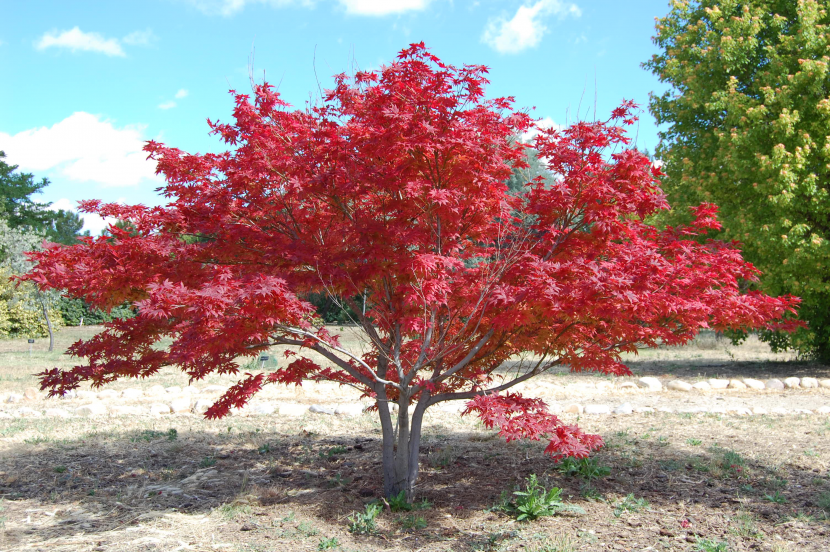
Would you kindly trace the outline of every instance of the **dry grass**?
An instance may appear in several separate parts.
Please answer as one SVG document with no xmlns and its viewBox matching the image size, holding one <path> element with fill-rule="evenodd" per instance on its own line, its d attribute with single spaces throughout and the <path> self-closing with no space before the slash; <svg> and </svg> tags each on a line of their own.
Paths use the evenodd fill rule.
<svg viewBox="0 0 830 552">
<path fill-rule="evenodd" d="M 724 544 L 730 552 L 755 550 L 820 552 L 830 549 L 830 474 L 830 420 L 825 416 L 756 416 L 744 418 L 702 414 L 659 414 L 562 419 L 603 435 L 608 445 L 595 457 L 599 465 L 611 467 L 611 475 L 588 482 L 562 473 L 542 454 L 542 443 L 504 443 L 474 420 L 436 411 L 427 416 L 418 493 L 431 507 L 413 512 L 381 511 L 376 535 L 350 534 L 348 518 L 380 495 L 379 426 L 372 414 L 349 418 L 310 414 L 301 418 L 233 417 L 211 422 L 195 416 L 0 420 L 0 551 L 180 550 L 257 552 L 315 550 L 518 551 L 700 550 L 701 543 Z M 791 371 L 826 375 L 827 368 L 751 351 L 752 343 L 730 353 L 744 355 L 734 361 L 707 345 L 645 353 L 632 365 L 640 373 L 692 376 L 781 374 Z M 583 507 L 585 514 L 565 514 L 520 524 L 496 508 L 503 492 L 509 492 L 533 472 L 546 484 L 561 487 L 567 502 Z M 0 342 L 1 392 L 33 386 L 32 373 L 48 367 L 72 365 L 64 355 L 36 351 L 29 358 L 25 342 Z M 304 396 L 279 390 L 303 401 L 329 401 L 335 387 L 310 387 Z M 143 385 L 187 385 L 182 375 L 168 370 Z M 95 330 L 87 328 L 60 333 L 59 347 Z M 547 382 L 585 381 L 588 377 L 551 375 Z M 232 382 L 226 377 L 208 379 L 204 384 Z M 135 387 L 137 382 L 120 382 L 114 388 Z M 352 335 L 348 346 L 357 347 L 360 336 Z"/>
</svg>

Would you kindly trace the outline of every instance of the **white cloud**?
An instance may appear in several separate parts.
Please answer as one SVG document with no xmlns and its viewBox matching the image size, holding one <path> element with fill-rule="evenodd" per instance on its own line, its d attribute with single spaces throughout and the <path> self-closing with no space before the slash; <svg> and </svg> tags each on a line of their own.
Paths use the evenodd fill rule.
<svg viewBox="0 0 830 552">
<path fill-rule="evenodd" d="M 175 97 L 177 99 L 182 99 L 188 96 L 189 94 L 188 90 L 184 89 L 181 89 L 176 92 Z"/>
<path fill-rule="evenodd" d="M 564 126 L 557 123 L 550 117 L 545 117 L 535 122 L 534 126 L 520 136 L 521 141 L 525 143 L 529 142 L 543 130 L 552 128 L 560 131 Z"/>
<path fill-rule="evenodd" d="M 66 48 L 73 52 L 90 52 L 101 53 L 111 57 L 125 57 L 126 55 L 121 43 L 133 46 L 148 46 L 156 37 L 150 28 L 144 31 L 135 31 L 127 35 L 121 40 L 114 38 L 106 38 L 97 33 L 91 32 L 87 33 L 82 31 L 77 26 L 69 30 L 60 32 L 55 30 L 45 33 L 35 44 L 36 50 L 44 50 L 48 48 Z"/>
<path fill-rule="evenodd" d="M 432 0 L 336 0 L 339 4 L 343 6 L 349 14 L 368 16 L 382 16 L 411 11 L 421 10 L 427 7 Z M 313 7 L 319 0 L 185 0 L 205 14 L 214 15 L 231 16 L 243 10 L 247 5 L 262 4 L 274 7 L 283 7 L 297 5 L 305 7 Z"/>
<path fill-rule="evenodd" d="M 84 220 L 83 231 L 89 230 L 92 235 L 99 235 L 108 225 L 116 223 L 117 219 L 113 217 L 102 217 L 95 213 L 79 213 L 80 218 Z M 50 205 L 48 209 L 54 211 L 64 210 L 78 213 L 77 205 L 73 202 L 66 198 L 61 198 Z"/>
<path fill-rule="evenodd" d="M 577 5 L 557 0 L 540 0 L 535 3 L 520 6 L 513 18 L 509 20 L 502 16 L 489 21 L 480 39 L 500 53 L 513 54 L 537 46 L 548 29 L 542 20 L 548 16 L 557 16 L 561 19 L 568 16 L 581 17 L 581 11 Z"/>
<path fill-rule="evenodd" d="M 109 187 L 138 185 L 144 179 L 159 180 L 155 173 L 155 163 L 146 159 L 147 155 L 142 149 L 145 142 L 143 125 L 129 125 L 119 128 L 95 115 L 83 112 L 77 112 L 51 127 L 43 127 L 27 130 L 11 135 L 0 132 L 0 149 L 6 152 L 9 163 L 19 165 L 21 170 L 35 172 L 53 170 L 62 176 L 77 182 L 99 183 Z"/>
<path fill-rule="evenodd" d="M 432 0 L 339 0 L 340 4 L 346 8 L 347 13 L 358 15 L 375 16 L 381 16 L 425 9 Z"/>
<path fill-rule="evenodd" d="M 158 108 L 164 110 L 175 108 L 178 104 L 174 101 L 170 100 L 159 104 Z"/>
<path fill-rule="evenodd" d="M 139 46 L 146 46 L 152 43 L 157 37 L 150 28 L 143 31 L 135 31 L 125 36 L 122 40 L 124 44 Z"/>
<path fill-rule="evenodd" d="M 210 15 L 215 15 L 230 16 L 242 10 L 246 5 L 253 4 L 265 4 L 274 7 L 282 7 L 295 4 L 299 4 L 305 6 L 314 6 L 314 0 L 187 0 L 189 3 L 204 13 Z"/>
<path fill-rule="evenodd" d="M 83 51 L 102 53 L 108 56 L 124 57 L 126 55 L 117 39 L 111 38 L 107 39 L 97 33 L 86 33 L 82 31 L 76 26 L 70 30 L 61 32 L 53 31 L 45 33 L 35 45 L 38 50 L 43 50 L 51 47 L 64 48 L 70 49 L 72 52 Z"/>
</svg>

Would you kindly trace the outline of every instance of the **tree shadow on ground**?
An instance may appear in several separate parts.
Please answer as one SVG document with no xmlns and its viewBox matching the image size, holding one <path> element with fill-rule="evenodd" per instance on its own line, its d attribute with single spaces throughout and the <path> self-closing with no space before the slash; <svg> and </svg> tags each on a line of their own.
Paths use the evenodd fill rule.
<svg viewBox="0 0 830 552">
<path fill-rule="evenodd" d="M 0 462 L 0 488 L 6 507 L 5 543 L 11 545 L 64 537 L 82 532 L 93 534 L 128 527 L 170 511 L 199 515 L 219 513 L 244 525 L 251 516 L 276 516 L 282 511 L 299 509 L 329 524 L 343 525 L 348 513 L 362 510 L 368 501 L 381 498 L 380 439 L 345 435 L 289 434 L 261 431 L 247 440 L 201 431 L 137 430 L 99 433 L 53 442 L 28 442 L 12 450 Z M 605 436 L 608 446 L 596 456 L 596 462 L 611 469 L 610 475 L 591 480 L 562 473 L 542 451 L 542 443 L 504 443 L 489 431 L 428 432 L 422 449 L 418 499 L 429 501 L 431 508 L 417 512 L 429 523 L 420 540 L 458 538 L 471 548 L 482 537 L 463 528 L 466 522 L 502 526 L 510 520 L 497 509 L 501 497 L 506 497 L 531 474 L 537 474 L 546 486 L 558 485 L 569 502 L 581 506 L 586 514 L 559 517 L 555 523 L 576 533 L 586 526 L 595 531 L 617 530 L 669 540 L 713 533 L 753 541 L 784 523 L 805 521 L 812 534 L 830 543 L 830 534 L 820 497 L 830 492 L 825 462 L 787 462 L 785 457 L 753 458 L 741 449 L 742 443 L 703 446 L 693 450 L 660 439 L 645 427 L 621 430 L 623 422 L 609 420 Z M 649 422 L 668 432 L 677 417 L 654 417 Z M 48 523 L 31 523 L 41 512 L 52 517 Z M 262 524 L 252 522 L 253 532 Z M 814 454 L 828 456 L 825 449 Z"/>
</svg>

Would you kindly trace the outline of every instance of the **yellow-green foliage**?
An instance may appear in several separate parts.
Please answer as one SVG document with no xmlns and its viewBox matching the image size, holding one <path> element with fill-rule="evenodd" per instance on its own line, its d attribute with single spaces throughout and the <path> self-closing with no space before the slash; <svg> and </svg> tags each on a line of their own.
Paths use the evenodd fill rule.
<svg viewBox="0 0 830 552">
<path fill-rule="evenodd" d="M 30 284 L 24 284 L 19 287 L 11 280 L 8 270 L 0 269 L 0 337 L 16 336 L 35 337 L 44 337 L 48 335 L 47 325 L 42 313 L 42 308 L 31 293 Z M 48 309 L 49 317 L 54 329 L 61 327 L 63 322 L 58 310 Z"/>
<path fill-rule="evenodd" d="M 688 207 L 705 201 L 718 204 L 725 230 L 717 237 L 741 241 L 745 257 L 763 271 L 762 288 L 773 295 L 789 293 L 803 298 L 799 317 L 809 322 L 809 329 L 795 334 L 792 345 L 830 361 L 830 123 L 830 0 L 673 0 L 669 15 L 657 21 L 655 41 L 661 51 L 645 64 L 671 89 L 651 98 L 650 109 L 663 129 L 657 155 L 664 163 L 663 188 L 675 210 L 663 223 L 682 223 Z"/>
</svg>

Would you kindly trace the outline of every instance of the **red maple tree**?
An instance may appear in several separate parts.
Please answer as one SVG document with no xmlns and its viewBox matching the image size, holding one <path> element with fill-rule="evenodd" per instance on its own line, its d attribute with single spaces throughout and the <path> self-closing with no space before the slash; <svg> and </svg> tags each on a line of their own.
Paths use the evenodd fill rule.
<svg viewBox="0 0 830 552">
<path fill-rule="evenodd" d="M 43 288 L 61 289 L 104 310 L 129 300 L 137 309 L 137 317 L 110 322 L 102 333 L 69 348 L 87 364 L 40 373 L 43 388 L 57 395 L 86 381 L 97 387 L 124 377 L 147 377 L 172 364 L 197 381 L 212 372 L 238 374 L 241 364 L 275 345 L 290 346 L 289 363 L 271 372 L 246 373 L 206 413 L 214 419 L 242 406 L 266 384 L 326 380 L 355 387 L 375 401 L 382 428 L 384 495 L 413 495 L 424 411 L 440 402 L 459 400 L 507 439 L 549 439 L 548 454 L 584 456 L 603 445 L 601 438 L 562 423 L 540 400 L 524 398 L 507 390 L 558 365 L 619 375 L 630 374 L 619 355 L 640 346 L 686 343 L 701 329 L 783 327 L 797 300 L 741 292 L 738 282 L 755 279 L 757 271 L 742 259 L 736 245 L 705 240 L 706 229 L 718 227 L 713 205 L 701 205 L 692 226 L 660 230 L 645 223 L 646 217 L 667 206 L 651 161 L 631 147 L 622 127 L 634 120 L 632 103 L 624 103 L 607 122 L 580 122 L 566 129 L 542 131 L 532 144 L 555 177 L 533 180 L 520 193 L 509 193 L 505 184 L 513 168 L 525 166 L 526 146 L 515 138 L 534 124 L 526 113 L 512 109 L 512 98 L 485 98 L 485 66 L 447 66 L 419 43 L 401 52 L 395 62 L 379 70 L 338 76 L 320 104 L 294 111 L 269 84 L 255 86 L 253 98 L 237 93 L 233 124 L 208 123 L 230 148 L 225 153 L 193 155 L 150 141 L 145 148 L 168 182 L 161 190 L 171 203 L 155 208 L 83 201 L 82 210 L 130 222 L 129 231 L 110 226 L 110 235 L 30 254 L 37 266 L 27 277 Z M 341 347 L 302 297 L 311 292 L 324 294 L 352 308 L 372 351 L 360 355 Z M 496 369 L 521 354 L 526 361 L 508 373 Z M 303 355 L 312 350 L 328 360 L 323 365 Z M 153 345 L 163 338 L 173 342 L 163 351 Z"/>
</svg>

